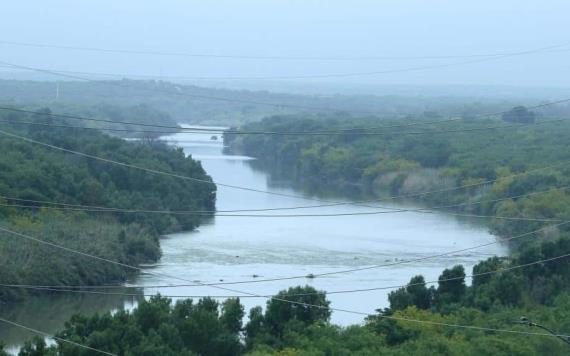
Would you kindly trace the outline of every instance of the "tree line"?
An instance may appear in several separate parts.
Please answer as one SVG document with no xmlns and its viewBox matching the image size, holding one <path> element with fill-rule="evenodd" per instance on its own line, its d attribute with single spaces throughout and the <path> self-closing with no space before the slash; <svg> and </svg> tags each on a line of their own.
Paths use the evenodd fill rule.
<svg viewBox="0 0 570 356">
<path fill-rule="evenodd" d="M 230 150 L 258 158 L 255 163 L 278 179 L 289 178 L 299 186 L 312 192 L 325 194 L 331 191 L 357 193 L 366 198 L 373 196 L 389 199 L 397 195 L 430 206 L 458 205 L 448 209 L 482 215 L 503 216 L 511 218 L 570 219 L 570 196 L 565 188 L 570 185 L 570 153 L 564 148 L 570 138 L 570 122 L 562 121 L 546 124 L 542 118 L 534 125 L 526 125 L 527 117 L 537 115 L 517 107 L 500 118 L 466 118 L 435 125 L 431 117 L 412 117 L 401 119 L 355 118 L 343 116 L 302 115 L 273 117 L 241 127 L 242 131 L 277 131 L 286 132 L 325 131 L 385 126 L 374 130 L 355 130 L 334 135 L 311 136 L 307 135 L 238 135 L 226 132 L 224 139 Z M 544 223 L 493 219 L 490 225 L 496 234 L 508 236 L 539 228 Z M 382 134 L 371 136 L 362 132 L 378 132 Z M 523 119 L 514 119 L 521 111 Z M 540 194 L 523 196 L 534 192 L 544 192 Z M 416 194 L 427 191 L 434 192 L 430 194 Z M 423 131 L 428 134 L 416 134 Z"/>
</svg>

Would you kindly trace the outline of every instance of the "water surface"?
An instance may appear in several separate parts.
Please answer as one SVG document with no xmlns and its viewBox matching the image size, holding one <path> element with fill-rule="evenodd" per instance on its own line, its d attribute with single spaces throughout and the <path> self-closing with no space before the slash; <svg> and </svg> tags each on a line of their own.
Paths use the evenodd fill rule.
<svg viewBox="0 0 570 356">
<path fill-rule="evenodd" d="M 331 217 L 217 217 L 201 226 L 196 231 L 169 235 L 161 240 L 163 256 L 158 265 L 146 267 L 151 271 L 192 281 L 210 282 L 256 280 L 253 275 L 263 278 L 302 276 L 400 261 L 456 250 L 497 240 L 487 230 L 482 222 L 460 220 L 450 215 L 407 212 L 387 214 Z M 259 295 L 269 295 L 291 286 L 308 284 L 326 292 L 399 285 L 407 283 L 412 276 L 422 273 L 428 281 L 436 279 L 444 268 L 459 264 L 465 265 L 468 273 L 476 262 L 496 254 L 506 254 L 506 247 L 496 244 L 481 249 L 418 262 L 311 279 L 305 278 L 275 282 L 229 285 L 223 287 Z M 57 295 L 31 298 L 14 306 L 0 306 L 0 316 L 51 333 L 56 332 L 71 315 L 78 312 L 90 314 L 123 308 L 131 308 L 137 303 L 131 297 L 87 295 Z M 218 182 L 291 195 L 305 194 L 288 187 L 287 182 L 279 181 L 279 188 L 269 183 L 269 175 L 251 166 L 251 157 L 224 155 L 221 141 L 213 141 L 210 134 L 177 134 L 170 137 L 189 155 L 201 161 L 207 172 Z M 315 201 L 218 187 L 217 210 L 258 209 L 323 204 Z M 333 307 L 368 313 L 387 306 L 387 289 L 378 291 L 328 295 Z M 143 291 L 148 294 L 159 292 L 164 295 L 192 296 L 213 295 L 246 295 L 235 292 L 209 287 L 148 288 Z M 300 210 L 268 212 L 275 214 L 327 214 L 369 212 L 372 208 L 348 204 L 339 206 Z M 33 334 L 16 328 L 0 325 L 0 338 L 14 350 Z M 176 279 L 144 274 L 129 282 L 148 286 L 185 283 Z M 363 316 L 341 312 L 333 312 L 332 321 L 343 325 L 362 322 Z M 265 298 L 241 298 L 247 309 L 256 305 L 265 305 Z M 401 205 L 391 204 L 400 209 Z"/>
<path fill-rule="evenodd" d="M 195 231 L 170 235 L 162 239 L 163 259 L 152 271 L 207 283 L 250 280 L 255 281 L 254 275 L 263 278 L 302 276 L 413 259 L 481 244 L 497 240 L 481 222 L 459 220 L 449 215 L 407 212 L 372 215 L 325 217 L 217 217 Z M 223 286 L 258 295 L 269 295 L 291 286 L 309 284 L 320 290 L 333 291 L 389 286 L 404 284 L 414 275 L 423 274 L 428 281 L 436 279 L 444 268 L 459 264 L 465 264 L 468 274 L 475 263 L 492 255 L 506 254 L 506 248 L 498 244 L 484 248 L 419 262 L 324 277 Z M 277 187 L 270 185 L 267 173 L 251 167 L 251 157 L 225 155 L 221 141 L 212 141 L 209 134 L 181 134 L 169 137 L 189 155 L 201 161 L 207 172 L 218 182 L 291 195 L 300 195 L 304 193 L 283 187 L 283 181 Z M 265 209 L 323 204 L 312 200 L 251 192 L 222 187 L 218 187 L 217 210 L 250 209 Z M 333 307 L 368 313 L 387 306 L 387 289 L 379 291 L 328 295 Z M 339 206 L 310 209 L 268 212 L 264 214 L 328 214 L 370 212 L 373 208 L 348 204 Z M 146 290 L 167 295 L 241 295 L 214 287 L 151 288 Z M 344 325 L 363 321 L 363 316 L 334 311 L 331 321 Z M 175 279 L 168 280 L 145 274 L 138 279 L 138 283 L 148 285 L 185 283 Z M 241 298 L 247 308 L 266 304 L 264 298 Z M 400 209 L 401 205 L 382 203 Z"/>
</svg>

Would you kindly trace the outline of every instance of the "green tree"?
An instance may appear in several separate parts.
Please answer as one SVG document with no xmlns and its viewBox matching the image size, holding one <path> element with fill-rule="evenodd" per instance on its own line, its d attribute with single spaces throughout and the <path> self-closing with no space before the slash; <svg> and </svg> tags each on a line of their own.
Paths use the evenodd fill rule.
<svg viewBox="0 0 570 356">
<path fill-rule="evenodd" d="M 225 300 L 222 304 L 222 313 L 220 319 L 226 330 L 228 330 L 234 333 L 238 333 L 242 330 L 243 326 L 243 318 L 245 315 L 244 307 L 241 304 L 239 298 L 231 298 Z"/>
<path fill-rule="evenodd" d="M 456 265 L 450 269 L 445 269 L 438 279 L 439 281 L 436 296 L 436 302 L 440 308 L 448 304 L 459 303 L 464 295 L 466 290 L 465 279 L 465 274 L 464 267 L 460 265 Z"/>
<path fill-rule="evenodd" d="M 292 323 L 299 323 L 302 325 L 307 325 L 319 322 L 328 322 L 331 314 L 329 307 L 330 303 L 326 298 L 326 293 L 318 291 L 314 288 L 310 286 L 300 287 L 291 287 L 285 291 L 281 291 L 273 298 L 268 301 L 264 317 L 264 324 L 273 335 L 281 336 L 285 328 Z"/>
</svg>

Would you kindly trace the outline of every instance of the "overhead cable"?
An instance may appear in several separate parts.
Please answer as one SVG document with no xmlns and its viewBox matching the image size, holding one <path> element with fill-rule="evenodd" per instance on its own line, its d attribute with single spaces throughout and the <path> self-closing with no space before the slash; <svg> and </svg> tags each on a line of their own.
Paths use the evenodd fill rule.
<svg viewBox="0 0 570 356">
<path fill-rule="evenodd" d="M 410 283 L 402 285 L 396 285 L 355 289 L 326 291 L 327 295 L 356 293 L 377 291 L 382 290 L 391 290 L 415 286 L 422 286 L 432 284 L 445 283 L 470 278 L 472 279 L 478 277 L 507 272 L 540 264 L 561 260 L 570 257 L 570 254 L 564 254 L 555 257 L 533 261 L 528 263 L 503 267 L 493 270 L 480 273 L 474 273 L 459 277 L 453 277 L 421 282 Z M 109 286 L 48 285 L 12 284 L 0 284 L 0 287 L 7 288 L 17 288 L 53 292 L 104 295 L 113 295 L 131 297 L 151 297 L 156 294 L 114 292 L 98 291 L 91 289 L 109 289 Z M 161 296 L 171 298 L 260 298 L 240 295 L 183 295 L 161 294 Z M 187 287 L 184 285 L 162 285 L 158 286 L 144 285 L 137 286 L 133 285 L 127 285 L 123 286 L 113 286 L 122 289 L 143 289 L 172 288 Z M 318 293 L 293 293 L 279 294 L 283 297 L 294 297 L 314 295 L 320 294 Z M 265 295 L 265 299 L 274 295 Z"/>
<path fill-rule="evenodd" d="M 36 238 L 26 234 L 20 233 L 1 227 L 0 230 L 10 235 L 29 240 L 71 253 L 76 254 L 131 269 L 162 277 L 172 278 L 180 280 L 186 279 L 176 276 L 170 276 L 166 274 L 149 271 L 145 271 L 139 267 L 129 265 L 79 251 L 44 240 Z M 387 319 L 415 323 L 422 325 L 438 325 L 453 328 L 458 328 L 485 331 L 497 332 L 514 334 L 559 337 L 559 336 L 550 334 L 538 333 L 522 332 L 514 330 L 490 328 L 470 325 L 466 325 L 438 322 L 427 320 L 421 320 L 404 317 L 384 315 L 380 314 L 376 317 Z M 246 295 L 259 297 L 267 299 L 310 308 L 315 308 L 341 312 L 364 316 L 370 316 L 370 313 L 361 312 L 340 308 L 333 308 L 327 305 L 319 305 L 285 299 L 281 297 L 267 297 L 254 293 L 222 287 L 218 285 L 211 287 L 223 290 L 231 291 Z M 209 286 L 204 284 L 203 286 Z"/>
</svg>

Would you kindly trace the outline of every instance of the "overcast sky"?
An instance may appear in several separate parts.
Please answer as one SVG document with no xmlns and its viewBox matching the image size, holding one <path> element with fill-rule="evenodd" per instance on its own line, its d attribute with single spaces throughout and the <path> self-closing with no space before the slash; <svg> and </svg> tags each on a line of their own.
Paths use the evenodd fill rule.
<svg viewBox="0 0 570 356">
<path fill-rule="evenodd" d="M 5 41 L 132 50 L 179 52 L 202 54 L 257 56 L 349 57 L 370 56 L 446 56 L 516 52 L 567 44 L 567 48 L 447 67 L 383 74 L 308 80 L 313 83 L 361 83 L 378 85 L 395 84 L 475 84 L 570 87 L 570 0 L 369 0 L 320 1 L 312 0 L 201 0 L 106 0 L 88 1 L 66 0 L 20 0 L 3 2 L 0 26 L 0 41 Z M 57 70 L 195 77 L 221 77 L 300 76 L 394 70 L 469 61 L 474 58 L 325 61 L 259 60 L 207 58 L 102 53 L 9 45 L 0 43 L 0 61 Z"/>
</svg>

